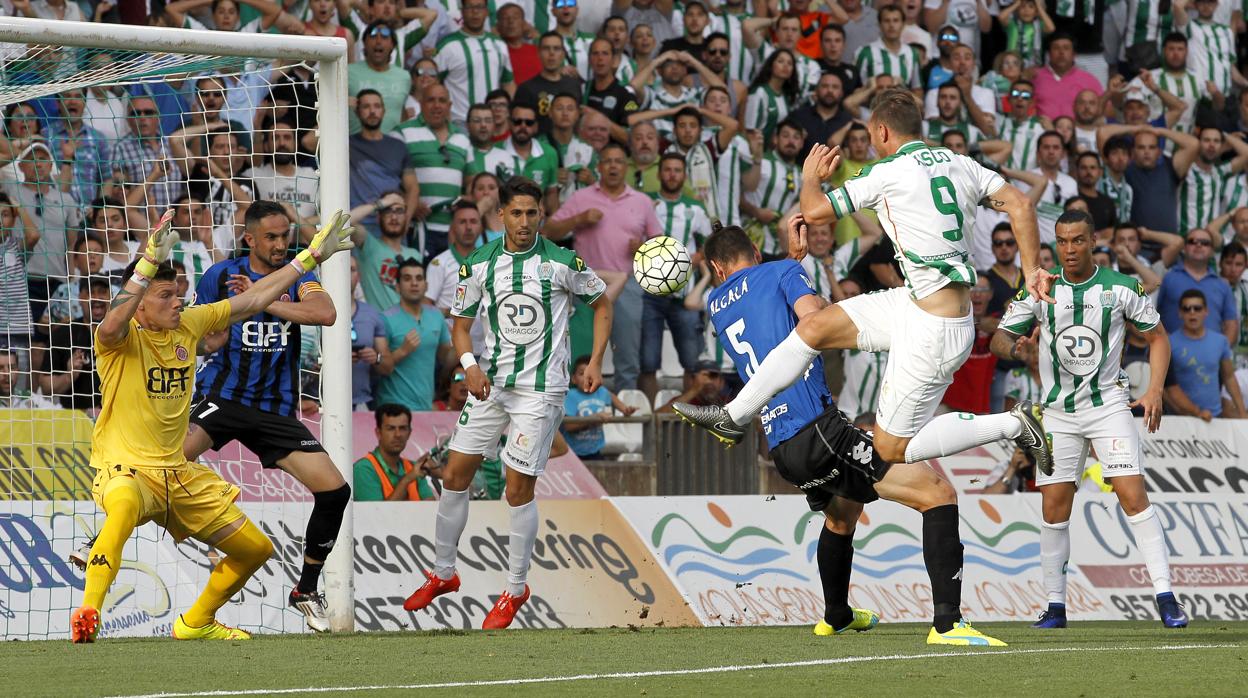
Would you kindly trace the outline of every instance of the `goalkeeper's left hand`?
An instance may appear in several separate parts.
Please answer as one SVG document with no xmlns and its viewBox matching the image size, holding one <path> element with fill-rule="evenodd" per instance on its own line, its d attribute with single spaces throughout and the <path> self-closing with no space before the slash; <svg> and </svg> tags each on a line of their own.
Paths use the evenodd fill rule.
<svg viewBox="0 0 1248 698">
<path fill-rule="evenodd" d="M 175 212 L 171 209 L 166 211 L 155 228 L 149 234 L 143 257 L 136 266 L 135 271 L 144 277 L 150 279 L 154 277 L 158 267 L 169 259 L 173 246 L 178 239 L 177 234 L 172 231 L 171 222 Z"/>
<path fill-rule="evenodd" d="M 352 249 L 354 245 L 351 239 L 354 228 L 348 225 L 349 215 L 339 209 L 331 216 L 329 220 L 317 233 L 310 242 L 308 248 L 296 255 L 296 262 L 306 271 L 310 271 L 324 262 L 337 252 Z"/>
</svg>

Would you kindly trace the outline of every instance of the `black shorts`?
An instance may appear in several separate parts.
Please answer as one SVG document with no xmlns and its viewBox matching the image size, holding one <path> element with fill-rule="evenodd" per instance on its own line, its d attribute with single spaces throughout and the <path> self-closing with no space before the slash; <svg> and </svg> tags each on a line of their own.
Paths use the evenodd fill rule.
<svg viewBox="0 0 1248 698">
<path fill-rule="evenodd" d="M 812 511 L 823 511 L 829 506 L 834 496 L 839 496 L 865 505 L 879 499 L 873 485 L 884 477 L 891 465 L 876 455 L 871 437 L 856 427 L 834 405 L 799 432 L 770 451 L 780 476 L 804 492 Z"/>
<path fill-rule="evenodd" d="M 277 468 L 277 462 L 293 452 L 325 452 L 323 446 L 301 421 L 292 416 L 284 416 L 262 410 L 214 395 L 209 395 L 192 407 L 190 421 L 204 430 L 212 440 L 212 449 L 218 451 L 235 439 L 258 456 L 264 468 Z"/>
</svg>

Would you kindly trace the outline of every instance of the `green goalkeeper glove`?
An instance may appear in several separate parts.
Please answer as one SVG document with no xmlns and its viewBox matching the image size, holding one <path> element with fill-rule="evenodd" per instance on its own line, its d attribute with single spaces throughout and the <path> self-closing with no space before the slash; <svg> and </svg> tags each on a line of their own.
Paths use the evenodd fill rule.
<svg viewBox="0 0 1248 698">
<path fill-rule="evenodd" d="M 178 237 L 171 229 L 171 222 L 175 212 L 170 208 L 161 218 L 157 226 L 149 235 L 143 256 L 136 265 L 135 272 L 145 278 L 150 279 L 154 277 L 159 266 L 168 260 L 171 254 L 172 248 Z"/>
<path fill-rule="evenodd" d="M 323 263 L 336 252 L 352 249 L 354 245 L 351 239 L 354 229 L 348 225 L 349 215 L 339 209 L 331 216 L 329 221 L 318 231 L 309 244 L 308 248 L 296 255 L 293 263 L 305 272 L 311 271 L 319 265 Z"/>
</svg>

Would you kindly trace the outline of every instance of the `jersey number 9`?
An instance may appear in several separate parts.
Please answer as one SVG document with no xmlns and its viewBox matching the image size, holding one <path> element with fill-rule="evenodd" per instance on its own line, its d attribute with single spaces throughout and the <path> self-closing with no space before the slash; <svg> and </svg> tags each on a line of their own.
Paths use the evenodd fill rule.
<svg viewBox="0 0 1248 698">
<path fill-rule="evenodd" d="M 931 179 L 931 193 L 935 207 L 941 213 L 955 218 L 956 224 L 954 228 L 942 232 L 943 237 L 951 241 L 957 241 L 963 239 L 963 227 L 964 219 L 962 211 L 958 205 L 956 192 L 950 179 L 944 176 L 938 176 Z M 944 201 L 947 192 L 948 202 Z"/>
</svg>

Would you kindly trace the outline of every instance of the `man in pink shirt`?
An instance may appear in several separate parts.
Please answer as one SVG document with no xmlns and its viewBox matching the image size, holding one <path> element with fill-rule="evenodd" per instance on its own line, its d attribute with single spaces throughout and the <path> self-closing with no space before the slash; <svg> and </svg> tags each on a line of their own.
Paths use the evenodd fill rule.
<svg viewBox="0 0 1248 698">
<path fill-rule="evenodd" d="M 640 343 L 644 292 L 632 277 L 632 256 L 644 240 L 663 234 L 654 209 L 653 200 L 643 193 L 628 186 L 624 181 L 629 158 L 626 149 L 618 143 L 610 142 L 599 151 L 599 182 L 575 192 L 544 225 L 543 234 L 555 241 L 571 240 L 573 247 L 581 257 L 608 284 L 607 293 L 614 303 L 615 315 L 611 337 L 615 373 L 614 391 L 636 388 L 640 367 Z"/>
<path fill-rule="evenodd" d="M 1103 87 L 1093 75 L 1076 67 L 1073 38 L 1065 34 L 1055 33 L 1049 37 L 1048 64 L 1035 71 L 1033 82 L 1036 91 L 1035 102 L 1038 113 L 1051 120 L 1063 116 L 1074 117 L 1073 104 L 1079 92 L 1086 89 L 1100 96 L 1103 92 Z"/>
</svg>

